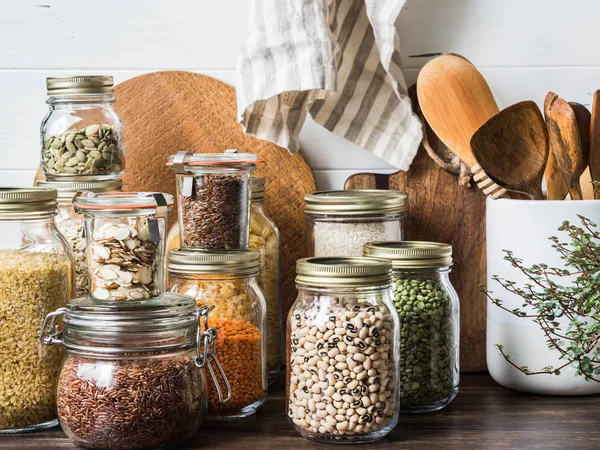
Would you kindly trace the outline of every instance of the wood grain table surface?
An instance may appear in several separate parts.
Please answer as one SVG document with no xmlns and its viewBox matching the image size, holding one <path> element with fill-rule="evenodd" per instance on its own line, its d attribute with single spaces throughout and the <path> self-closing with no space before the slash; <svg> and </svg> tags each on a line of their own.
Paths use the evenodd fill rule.
<svg viewBox="0 0 600 450">
<path fill-rule="evenodd" d="M 410 415 L 401 415 L 398 426 L 386 439 L 376 443 L 358 445 L 359 450 L 396 448 L 401 449 L 483 449 L 600 449 L 600 397 L 554 397 L 524 394 L 509 390 L 498 385 L 486 374 L 464 374 L 462 378 L 459 394 L 452 404 L 442 411 L 428 414 Z M 232 422 L 205 423 L 202 428 L 182 449 L 252 449 L 256 450 L 273 449 L 306 449 L 341 448 L 332 444 L 315 443 L 299 437 L 284 415 L 284 385 L 282 377 L 272 389 L 272 393 L 261 409 L 252 417 Z M 16 435 L 0 435 L 0 449 L 51 449 L 76 448 L 58 428 L 47 431 Z"/>
</svg>

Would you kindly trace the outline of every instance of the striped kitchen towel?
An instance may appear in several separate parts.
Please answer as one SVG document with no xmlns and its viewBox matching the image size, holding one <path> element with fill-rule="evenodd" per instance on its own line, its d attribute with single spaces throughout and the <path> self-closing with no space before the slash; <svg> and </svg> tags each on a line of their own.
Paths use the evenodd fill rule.
<svg viewBox="0 0 600 450">
<path fill-rule="evenodd" d="M 418 119 L 412 112 L 402 71 L 398 37 L 395 22 L 406 0 L 252 0 L 248 38 L 242 47 L 237 66 L 237 87 L 238 119 L 246 133 L 278 144 L 293 154 L 299 150 L 299 135 L 308 111 L 316 122 L 333 132 L 367 149 L 391 164 L 406 171 L 415 155 L 422 138 L 422 128 Z"/>
</svg>

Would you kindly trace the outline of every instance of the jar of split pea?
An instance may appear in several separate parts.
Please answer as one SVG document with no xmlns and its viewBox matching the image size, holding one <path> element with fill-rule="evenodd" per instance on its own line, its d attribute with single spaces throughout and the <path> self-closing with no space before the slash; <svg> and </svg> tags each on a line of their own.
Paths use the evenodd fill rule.
<svg viewBox="0 0 600 450">
<path fill-rule="evenodd" d="M 287 327 L 287 412 L 289 420 L 304 438 L 326 442 L 368 442 L 381 439 L 394 428 L 398 420 L 399 335 L 398 318 L 392 303 L 391 282 L 391 264 L 385 260 L 357 257 L 316 257 L 300 260 L 297 264 L 297 278 L 298 296 L 289 313 Z"/>
<path fill-rule="evenodd" d="M 257 277 L 259 270 L 259 253 L 253 250 L 245 251 L 215 252 L 197 251 L 180 248 L 168 251 L 168 271 L 171 284 L 169 292 L 189 295 L 195 298 L 198 307 L 205 306 L 214 307 L 208 321 L 209 326 L 218 331 L 215 350 L 231 387 L 231 399 L 226 403 L 220 403 L 215 387 L 208 386 L 208 417 L 217 420 L 242 418 L 253 414 L 264 401 L 267 393 L 267 327 L 265 299 L 257 284 Z"/>
</svg>

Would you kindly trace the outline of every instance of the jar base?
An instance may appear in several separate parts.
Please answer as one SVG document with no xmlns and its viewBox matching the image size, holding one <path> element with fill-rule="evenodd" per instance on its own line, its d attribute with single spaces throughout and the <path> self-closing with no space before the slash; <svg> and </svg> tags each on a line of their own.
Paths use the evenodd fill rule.
<svg viewBox="0 0 600 450">
<path fill-rule="evenodd" d="M 314 442 L 333 444 L 356 444 L 371 443 L 382 439 L 394 428 L 396 423 L 387 425 L 379 430 L 373 431 L 363 435 L 350 435 L 344 436 L 324 435 L 316 434 L 298 427 L 288 418 L 289 422 L 292 424 L 301 437 Z"/>
<path fill-rule="evenodd" d="M 19 428 L 3 430 L 0 430 L 0 434 L 13 434 L 34 432 L 37 431 L 56 427 L 59 423 L 57 418 L 49 421 L 38 424 L 28 426 Z"/>
<path fill-rule="evenodd" d="M 439 401 L 416 406 L 407 408 L 403 408 L 400 402 L 400 414 L 416 414 L 433 412 L 438 411 L 444 408 L 453 401 L 457 394 L 459 390 L 458 386 L 452 391 L 451 395 L 444 399 Z"/>
<path fill-rule="evenodd" d="M 266 398 L 264 396 L 262 399 L 254 403 L 243 408 L 237 412 L 229 415 L 209 416 L 205 417 L 207 421 L 226 421 L 235 420 L 251 416 L 256 412 L 261 405 L 265 402 Z"/>
</svg>

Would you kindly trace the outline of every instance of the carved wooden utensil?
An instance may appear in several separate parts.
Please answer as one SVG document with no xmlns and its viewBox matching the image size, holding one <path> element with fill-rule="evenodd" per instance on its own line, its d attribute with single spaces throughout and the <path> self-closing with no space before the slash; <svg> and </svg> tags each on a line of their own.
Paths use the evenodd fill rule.
<svg viewBox="0 0 600 450">
<path fill-rule="evenodd" d="M 597 90 L 594 94 L 591 114 L 590 137 L 590 145 L 589 168 L 592 181 L 600 181 L 600 90 Z M 594 193 L 594 198 L 600 199 L 600 192 Z"/>
<path fill-rule="evenodd" d="M 591 178 L 589 166 L 590 148 L 591 115 L 590 111 L 582 104 L 575 102 L 568 102 L 575 114 L 580 138 L 582 153 L 582 167 L 583 171 L 580 180 L 580 184 L 584 200 L 594 199 L 594 189 L 591 183 Z"/>
<path fill-rule="evenodd" d="M 418 74 L 417 90 L 420 107 L 426 120 L 440 140 L 458 156 L 475 175 L 479 168 L 470 148 L 470 140 L 474 132 L 490 118 L 496 114 L 499 110 L 490 88 L 482 74 L 463 56 L 452 54 L 446 54 L 429 61 Z M 487 194 L 496 197 L 506 194 L 505 190 L 493 184 L 483 173 L 475 178 L 479 187 Z"/>
<path fill-rule="evenodd" d="M 508 190 L 525 194 L 535 200 L 544 200 L 541 185 L 548 157 L 548 137 L 545 123 L 542 115 L 537 105 L 532 101 L 524 101 L 515 104 L 501 111 L 486 122 L 475 132 L 470 141 L 473 153 L 480 166 L 496 184 Z"/>
<path fill-rule="evenodd" d="M 573 200 L 582 200 L 583 196 L 580 184 L 580 178 L 583 172 L 583 158 L 581 142 L 577 123 L 577 119 L 572 107 L 563 99 L 554 93 L 550 92 L 546 95 L 545 104 L 545 111 L 546 123 L 552 151 L 557 164 L 566 178 L 570 195 Z"/>
</svg>

